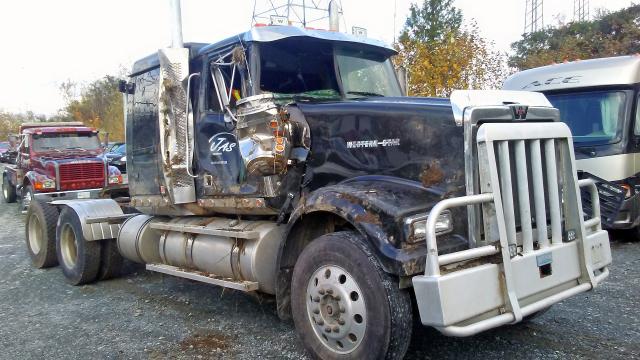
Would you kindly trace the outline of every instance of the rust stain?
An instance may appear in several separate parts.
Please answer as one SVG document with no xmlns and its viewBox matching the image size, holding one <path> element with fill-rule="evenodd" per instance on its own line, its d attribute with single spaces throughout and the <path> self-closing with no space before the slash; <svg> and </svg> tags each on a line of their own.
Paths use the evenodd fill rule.
<svg viewBox="0 0 640 360">
<path fill-rule="evenodd" d="M 355 216 L 354 221 L 359 222 L 372 224 L 377 225 L 381 225 L 382 223 L 379 216 L 371 213 L 366 212 L 368 213 L 361 214 L 357 214 L 359 215 Z"/>
<path fill-rule="evenodd" d="M 444 173 L 440 166 L 439 160 L 433 160 L 424 167 L 420 175 L 420 179 L 424 187 L 429 187 L 438 184 L 442 182 L 444 178 Z"/>
<path fill-rule="evenodd" d="M 220 334 L 211 332 L 213 333 L 199 334 L 195 334 L 191 336 L 186 338 L 180 342 L 180 346 L 183 351 L 190 350 L 214 350 L 218 349 L 223 350 L 227 349 L 229 347 L 228 343 L 230 340 L 227 336 Z"/>
</svg>

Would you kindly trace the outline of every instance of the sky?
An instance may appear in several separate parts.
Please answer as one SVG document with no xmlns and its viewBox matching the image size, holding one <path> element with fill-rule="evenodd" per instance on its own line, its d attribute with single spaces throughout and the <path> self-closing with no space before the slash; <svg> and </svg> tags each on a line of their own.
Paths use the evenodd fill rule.
<svg viewBox="0 0 640 360">
<path fill-rule="evenodd" d="M 87 83 L 108 74 L 119 74 L 136 60 L 168 45 L 170 40 L 168 26 L 168 2 L 164 0 L 0 0 L 0 109 L 17 112 L 31 110 L 38 114 L 52 115 L 65 104 L 58 87 L 61 83 L 69 79 L 79 83 Z M 185 41 L 213 42 L 247 30 L 251 24 L 254 0 L 182 0 L 183 34 Z M 510 52 L 510 44 L 520 38 L 524 27 L 525 0 L 455 0 L 454 5 L 462 10 L 465 21 L 475 21 L 484 37 L 493 42 L 498 50 Z M 418 0 L 341 0 L 346 24 L 350 32 L 352 26 L 366 27 L 369 36 L 390 43 L 402 28 L 411 3 Z M 573 0 L 546 0 L 544 11 L 545 25 L 555 25 L 559 19 L 572 20 Z M 592 16 L 599 7 L 614 11 L 630 5 L 631 0 L 590 0 Z M 259 4 L 268 0 L 257 0 Z"/>
</svg>

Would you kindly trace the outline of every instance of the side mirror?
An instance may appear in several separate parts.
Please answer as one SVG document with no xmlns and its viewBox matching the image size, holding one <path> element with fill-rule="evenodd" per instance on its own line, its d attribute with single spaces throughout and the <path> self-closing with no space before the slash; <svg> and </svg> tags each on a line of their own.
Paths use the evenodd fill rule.
<svg viewBox="0 0 640 360">
<path fill-rule="evenodd" d="M 120 93 L 127 94 L 134 94 L 135 86 L 133 83 L 129 83 L 125 80 L 120 80 L 118 84 L 118 90 Z"/>
<path fill-rule="evenodd" d="M 401 67 L 396 68 L 396 73 L 402 92 L 404 96 L 408 96 L 408 71 L 406 67 L 402 66 L 399 66 Z"/>
</svg>

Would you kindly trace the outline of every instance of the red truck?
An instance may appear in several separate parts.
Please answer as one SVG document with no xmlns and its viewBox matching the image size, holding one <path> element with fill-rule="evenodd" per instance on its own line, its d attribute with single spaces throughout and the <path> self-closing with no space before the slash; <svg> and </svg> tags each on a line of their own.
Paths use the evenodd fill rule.
<svg viewBox="0 0 640 360">
<path fill-rule="evenodd" d="M 47 203 L 54 200 L 113 198 L 127 196 L 127 190 L 123 183 L 122 174 L 116 167 L 108 165 L 97 130 L 86 126 L 79 122 L 66 122 L 64 123 L 25 123 L 20 126 L 18 153 L 15 165 L 5 165 L 3 173 L 2 194 L 4 202 L 11 203 L 20 200 L 22 210 L 39 222 L 48 225 L 40 230 L 34 227 L 33 231 L 46 231 L 52 227 L 53 231 L 50 235 L 55 239 L 55 218 L 57 218 L 57 209 Z M 28 246 L 35 264 L 40 267 L 55 265 L 55 251 L 35 243 Z"/>
</svg>

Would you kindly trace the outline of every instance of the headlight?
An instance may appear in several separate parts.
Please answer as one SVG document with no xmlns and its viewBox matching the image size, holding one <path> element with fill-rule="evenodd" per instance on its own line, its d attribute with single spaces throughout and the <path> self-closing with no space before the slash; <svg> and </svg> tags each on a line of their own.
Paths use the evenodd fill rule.
<svg viewBox="0 0 640 360">
<path fill-rule="evenodd" d="M 405 226 L 407 234 L 407 243 L 415 243 L 419 241 L 424 241 L 426 238 L 426 226 L 429 214 L 422 214 L 405 218 Z M 452 219 L 450 211 L 446 210 L 439 215 L 436 221 L 435 231 L 438 235 L 447 233 L 452 231 L 453 227 L 452 223 Z"/>
<path fill-rule="evenodd" d="M 108 179 L 109 184 L 118 184 L 122 183 L 122 176 L 120 175 L 110 175 Z"/>
<path fill-rule="evenodd" d="M 121 162 L 126 162 L 127 160 L 126 156 L 127 155 L 123 156 L 118 160 Z"/>
</svg>

